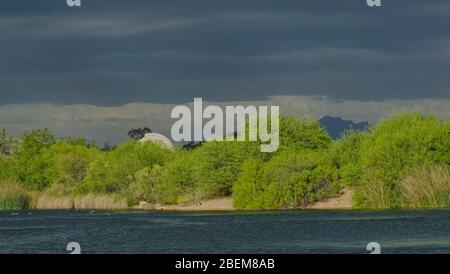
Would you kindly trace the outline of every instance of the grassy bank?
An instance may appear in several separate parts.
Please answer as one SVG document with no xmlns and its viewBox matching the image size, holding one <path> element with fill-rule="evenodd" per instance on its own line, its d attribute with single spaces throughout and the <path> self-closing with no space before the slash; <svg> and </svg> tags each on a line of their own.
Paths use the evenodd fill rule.
<svg viewBox="0 0 450 274">
<path fill-rule="evenodd" d="M 15 210 L 28 209 L 31 202 L 31 198 L 28 194 L 24 187 L 17 183 L 5 182 L 0 184 L 0 210 Z"/>
<path fill-rule="evenodd" d="M 0 210 L 7 210 L 44 209 L 62 209 L 69 210 L 74 209 L 81 210 L 104 209 L 128 209 L 129 207 L 126 199 L 122 197 L 117 197 L 117 195 L 102 195 L 90 194 L 78 196 L 56 196 L 43 192 L 31 192 L 26 190 L 21 184 L 7 182 L 5 183 L 0 183 Z"/>
</svg>

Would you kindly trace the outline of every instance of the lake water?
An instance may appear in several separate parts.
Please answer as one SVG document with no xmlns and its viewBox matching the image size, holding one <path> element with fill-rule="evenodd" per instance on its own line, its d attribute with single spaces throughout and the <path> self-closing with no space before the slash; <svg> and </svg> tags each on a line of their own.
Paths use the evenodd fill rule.
<svg viewBox="0 0 450 274">
<path fill-rule="evenodd" d="M 67 253 L 66 248 L 68 242 L 78 242 L 81 246 L 82 253 L 368 253 L 365 246 L 370 242 L 378 242 L 381 246 L 381 253 L 450 253 L 450 210 L 440 210 L 438 211 L 385 211 L 381 212 L 349 211 L 286 211 L 211 213 L 134 212 L 43 211 L 23 212 L 0 212 L 0 253 Z"/>
</svg>

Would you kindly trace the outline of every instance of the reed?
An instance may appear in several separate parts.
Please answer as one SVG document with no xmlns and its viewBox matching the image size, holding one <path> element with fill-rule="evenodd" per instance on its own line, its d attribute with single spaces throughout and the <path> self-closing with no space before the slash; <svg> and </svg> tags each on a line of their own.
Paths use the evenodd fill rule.
<svg viewBox="0 0 450 274">
<path fill-rule="evenodd" d="M 0 182 L 0 210 L 17 210 L 28 209 L 30 204 L 31 200 L 26 190 L 19 183 L 9 182 Z"/>
<path fill-rule="evenodd" d="M 360 190 L 360 194 L 363 201 L 361 208 L 382 209 L 386 209 L 394 207 L 393 202 L 394 193 L 390 187 L 385 183 L 381 181 L 375 180 L 369 182 Z"/>
<path fill-rule="evenodd" d="M 52 209 L 59 209 L 70 210 L 74 209 L 79 210 L 99 210 L 122 209 L 127 209 L 129 208 L 128 204 L 125 199 L 118 198 L 114 195 L 99 195 L 89 194 L 82 196 L 56 196 L 46 193 L 37 193 L 33 198 L 32 209 L 43 209 L 47 210 Z"/>
<path fill-rule="evenodd" d="M 450 197 L 450 173 L 447 166 L 441 165 L 436 165 L 434 166 L 424 167 L 420 168 L 410 175 L 400 181 L 401 192 L 404 204 L 405 207 L 414 208 L 424 208 L 449 207 Z"/>
</svg>

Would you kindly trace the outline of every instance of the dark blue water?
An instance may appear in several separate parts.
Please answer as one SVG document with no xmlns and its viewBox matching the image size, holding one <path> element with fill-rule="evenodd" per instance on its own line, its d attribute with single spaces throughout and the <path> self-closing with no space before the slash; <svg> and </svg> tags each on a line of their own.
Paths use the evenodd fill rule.
<svg viewBox="0 0 450 274">
<path fill-rule="evenodd" d="M 79 242 L 83 253 L 368 253 L 365 246 L 370 242 L 380 242 L 382 253 L 450 253 L 450 210 L 441 211 L 396 211 L 374 212 L 346 211 L 300 211 L 205 213 L 135 212 L 36 211 L 30 212 L 0 212 L 0 253 L 67 253 L 66 248 L 68 242 Z"/>
</svg>

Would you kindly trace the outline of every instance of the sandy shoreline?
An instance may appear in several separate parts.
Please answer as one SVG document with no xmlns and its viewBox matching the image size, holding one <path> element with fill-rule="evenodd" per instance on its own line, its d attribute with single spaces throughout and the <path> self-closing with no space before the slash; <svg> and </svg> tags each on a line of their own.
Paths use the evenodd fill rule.
<svg viewBox="0 0 450 274">
<path fill-rule="evenodd" d="M 183 206 L 179 205 L 164 205 L 166 206 L 158 205 L 154 207 L 153 206 L 153 210 L 176 211 L 230 211 L 237 210 L 233 206 L 233 201 L 231 197 L 222 197 L 224 198 L 219 198 L 198 202 L 194 204 L 186 205 Z"/>
<path fill-rule="evenodd" d="M 187 205 L 169 205 L 165 206 L 159 205 L 150 205 L 138 207 L 140 209 L 145 209 L 167 211 L 232 211 L 237 209 L 233 207 L 233 199 L 230 197 L 223 197 L 204 201 L 193 204 Z M 313 204 L 304 208 L 298 208 L 301 209 L 310 209 L 327 210 L 348 209 L 352 209 L 352 197 L 354 192 L 350 188 L 346 188 L 341 191 L 339 196 L 320 201 Z"/>
<path fill-rule="evenodd" d="M 352 209 L 352 199 L 354 192 L 354 191 L 348 188 L 345 188 L 341 191 L 340 196 L 327 199 L 326 200 L 317 202 L 307 207 L 309 209 L 325 209 L 329 210 L 336 209 Z"/>
</svg>

